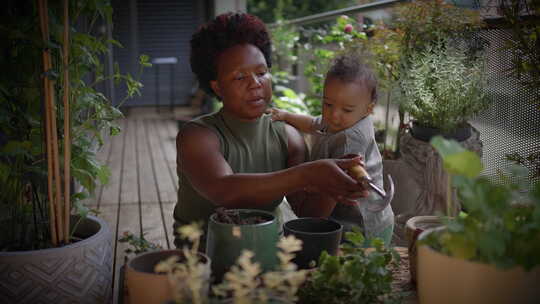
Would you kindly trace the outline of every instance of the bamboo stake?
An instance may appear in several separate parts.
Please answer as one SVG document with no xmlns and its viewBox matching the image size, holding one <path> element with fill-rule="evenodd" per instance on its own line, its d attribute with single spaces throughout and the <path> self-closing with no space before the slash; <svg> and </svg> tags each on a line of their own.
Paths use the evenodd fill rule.
<svg viewBox="0 0 540 304">
<path fill-rule="evenodd" d="M 56 227 L 57 222 L 54 207 L 53 183 L 52 164 L 52 149 L 50 145 L 51 139 L 51 133 L 49 121 L 50 121 L 50 117 L 48 109 L 48 103 L 47 99 L 49 98 L 49 79 L 45 75 L 43 79 L 44 99 L 45 122 L 46 136 L 47 159 L 48 171 L 48 184 L 49 214 L 49 218 L 51 234 L 51 241 L 54 247 L 58 245 L 58 239 Z M 45 43 L 47 40 L 47 36 L 44 23 L 45 22 L 43 0 L 38 0 L 40 24 L 43 40 Z M 43 63 L 43 70 L 45 74 L 48 69 L 49 56 L 48 49 L 44 49 L 42 53 Z"/>
<path fill-rule="evenodd" d="M 64 110 L 64 232 L 65 230 L 64 239 L 65 244 L 69 242 L 70 218 L 70 212 L 71 208 L 70 203 L 70 179 L 71 144 L 70 131 L 71 124 L 70 124 L 69 85 L 69 66 L 68 68 L 69 60 L 69 5 L 68 0 L 64 0 L 64 13 L 63 58 L 64 80 L 64 94 L 63 98 Z"/>
<path fill-rule="evenodd" d="M 45 110 L 50 112 L 49 113 L 50 122 L 49 120 L 50 135 L 51 135 L 49 144 L 52 144 L 52 150 L 53 178 L 55 194 L 54 205 L 55 209 L 56 225 L 58 240 L 64 240 L 64 230 L 62 218 L 63 211 L 62 213 L 61 185 L 59 163 L 58 154 L 59 156 L 56 119 L 56 115 L 54 97 L 54 89 L 53 82 L 49 80 L 46 98 L 46 105 Z M 41 7 L 43 11 L 43 20 L 42 25 L 44 28 L 44 34 L 45 42 L 47 42 L 49 36 L 47 0 L 43 0 Z M 52 63 L 50 51 L 46 49 L 45 63 L 46 71 L 49 71 L 52 67 Z"/>
</svg>

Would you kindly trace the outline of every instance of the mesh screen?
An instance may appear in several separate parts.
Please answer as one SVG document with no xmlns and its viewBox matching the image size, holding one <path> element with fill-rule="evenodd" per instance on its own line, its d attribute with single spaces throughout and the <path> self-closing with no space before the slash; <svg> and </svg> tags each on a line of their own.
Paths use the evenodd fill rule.
<svg viewBox="0 0 540 304">
<path fill-rule="evenodd" d="M 483 144 L 483 162 L 485 166 L 484 174 L 490 177 L 497 177 L 497 171 L 507 169 L 512 163 L 506 159 L 505 155 L 511 153 L 518 153 L 525 157 L 540 150 L 540 103 L 534 104 L 535 98 L 540 92 L 534 92 L 528 91 L 521 85 L 519 80 L 511 76 L 509 71 L 513 53 L 504 49 L 504 42 L 511 38 L 509 31 L 504 29 L 486 29 L 477 34 L 477 38 L 480 42 L 483 38 L 489 43 L 486 54 L 488 63 L 487 72 L 489 83 L 487 90 L 488 95 L 492 98 L 492 104 L 487 110 L 477 116 L 471 123 L 480 131 Z M 538 180 L 538 177 L 532 178 L 535 174 L 534 166 L 530 166 L 529 179 Z"/>
</svg>

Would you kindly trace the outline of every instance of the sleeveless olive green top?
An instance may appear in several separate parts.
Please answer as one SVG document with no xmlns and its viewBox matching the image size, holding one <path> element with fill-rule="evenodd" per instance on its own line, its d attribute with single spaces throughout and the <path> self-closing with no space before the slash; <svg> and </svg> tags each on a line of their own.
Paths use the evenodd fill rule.
<svg viewBox="0 0 540 304">
<path fill-rule="evenodd" d="M 265 173 L 285 169 L 287 165 L 288 150 L 287 145 L 287 139 L 284 122 L 271 121 L 270 115 L 264 115 L 252 122 L 241 121 L 221 111 L 207 115 L 191 121 L 186 124 L 195 124 L 212 130 L 220 140 L 220 151 L 234 173 Z M 178 201 L 174 210 L 174 218 L 177 224 L 185 224 L 195 221 L 204 222 L 205 231 L 208 218 L 214 211 L 219 202 L 211 202 L 204 198 L 194 189 L 189 180 L 183 173 L 179 164 L 177 170 L 179 180 Z M 264 209 L 273 212 L 282 201 L 283 197 L 268 204 Z"/>
</svg>

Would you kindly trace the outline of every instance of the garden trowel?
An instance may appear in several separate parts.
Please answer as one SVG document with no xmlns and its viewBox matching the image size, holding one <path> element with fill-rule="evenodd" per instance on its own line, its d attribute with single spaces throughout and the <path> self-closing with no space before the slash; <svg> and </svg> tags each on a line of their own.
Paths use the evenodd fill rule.
<svg viewBox="0 0 540 304">
<path fill-rule="evenodd" d="M 375 184 L 372 179 L 367 172 L 362 166 L 356 166 L 349 169 L 350 174 L 358 181 L 369 187 L 371 189 L 379 196 L 380 196 L 381 200 L 368 204 L 367 208 L 369 211 L 376 212 L 380 211 L 386 208 L 391 202 L 393 198 L 394 194 L 394 184 L 392 178 L 388 173 L 387 178 L 389 192 L 386 192 Z"/>
</svg>

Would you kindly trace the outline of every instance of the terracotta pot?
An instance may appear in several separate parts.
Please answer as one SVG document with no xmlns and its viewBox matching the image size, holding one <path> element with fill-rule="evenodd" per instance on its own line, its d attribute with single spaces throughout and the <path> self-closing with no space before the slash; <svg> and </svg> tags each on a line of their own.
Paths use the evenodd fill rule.
<svg viewBox="0 0 540 304">
<path fill-rule="evenodd" d="M 129 304 L 162 304 L 173 299 L 173 290 L 166 274 L 158 274 L 154 272 L 154 268 L 159 262 L 163 261 L 172 256 L 178 256 L 182 260 L 184 256 L 181 250 L 161 250 L 144 253 L 137 256 L 128 262 L 126 269 L 125 275 L 128 292 Z M 206 268 L 205 275 L 207 284 L 202 288 L 201 293 L 204 297 L 208 295 L 210 279 L 210 259 L 202 253 L 198 253 L 200 261 L 206 264 Z"/>
<path fill-rule="evenodd" d="M 411 281 L 414 285 L 417 280 L 417 249 L 416 242 L 419 234 L 428 229 L 438 227 L 443 225 L 439 216 L 416 216 L 409 219 L 406 223 L 406 235 L 408 246 L 409 265 L 409 269 L 411 277 Z"/>
<path fill-rule="evenodd" d="M 76 228 L 74 235 L 82 239 L 81 241 L 62 247 L 38 250 L 10 252 L 0 252 L 0 303 L 112 303 L 112 238 L 110 230 L 106 222 L 101 219 L 88 215 Z M 73 226 L 78 220 L 79 216 L 72 216 L 70 222 Z"/>
<path fill-rule="evenodd" d="M 506 270 L 502 270 L 491 265 L 459 259 L 442 254 L 425 245 L 421 245 L 418 249 L 418 294 L 420 303 L 455 304 L 455 303 L 498 304 L 518 303 L 522 304 L 533 303 L 538 303 L 540 298 L 540 265 L 527 273 L 522 267 L 516 267 Z M 422 239 L 437 229 L 429 229 L 420 235 L 418 239 Z"/>
<path fill-rule="evenodd" d="M 263 210 L 247 209 L 232 209 L 228 212 L 239 212 L 240 217 L 244 218 L 255 217 L 261 217 L 267 221 L 261 223 L 240 225 L 218 222 L 216 212 L 210 216 L 208 227 L 208 233 L 206 247 L 206 253 L 212 261 L 212 274 L 217 282 L 222 281 L 223 275 L 228 271 L 230 267 L 236 263 L 243 250 L 249 250 L 254 253 L 253 262 L 259 262 L 263 271 L 273 270 L 278 265 L 277 252 L 277 243 L 279 239 L 278 221 L 272 213 Z"/>
</svg>

